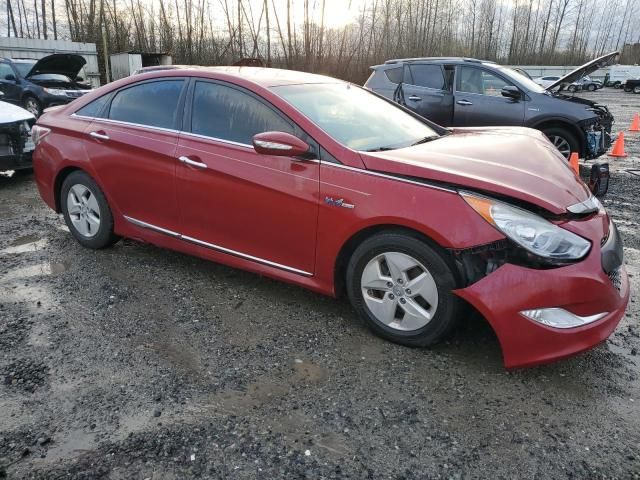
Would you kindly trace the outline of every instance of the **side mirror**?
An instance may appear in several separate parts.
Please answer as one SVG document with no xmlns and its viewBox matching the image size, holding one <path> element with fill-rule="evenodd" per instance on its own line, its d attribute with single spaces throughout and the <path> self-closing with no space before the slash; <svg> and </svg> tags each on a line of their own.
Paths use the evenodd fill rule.
<svg viewBox="0 0 640 480">
<path fill-rule="evenodd" d="M 16 77 L 12 74 L 8 74 L 5 76 L 5 80 L 10 81 L 16 81 Z"/>
<path fill-rule="evenodd" d="M 514 86 L 509 85 L 504 87 L 503 87 L 501 91 L 502 96 L 509 98 L 516 99 L 520 100 L 522 96 L 520 91 L 518 88 Z"/>
<path fill-rule="evenodd" d="M 84 82 L 84 78 L 80 76 L 76 76 L 75 81 L 78 82 Z"/>
<path fill-rule="evenodd" d="M 307 153 L 310 147 L 306 142 L 288 133 L 274 131 L 257 134 L 251 139 L 256 152 L 261 154 L 294 157 Z"/>
</svg>

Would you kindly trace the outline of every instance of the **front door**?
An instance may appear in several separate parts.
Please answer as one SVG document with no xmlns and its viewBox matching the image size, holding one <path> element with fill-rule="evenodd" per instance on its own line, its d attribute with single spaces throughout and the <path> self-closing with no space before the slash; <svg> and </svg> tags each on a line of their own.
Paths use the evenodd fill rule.
<svg viewBox="0 0 640 480">
<path fill-rule="evenodd" d="M 513 99 L 502 96 L 501 92 L 503 87 L 513 84 L 502 77 L 481 67 L 462 65 L 457 67 L 454 110 L 454 126 L 522 126 L 524 120 L 525 106 L 525 101 L 521 99 Z"/>
<path fill-rule="evenodd" d="M 185 131 L 180 137 L 176 154 L 180 161 L 177 172 L 177 195 L 181 218 L 181 233 L 197 244 L 254 261 L 297 273 L 312 274 L 314 269 L 319 182 L 319 162 L 276 156 L 258 154 L 252 147 L 252 136 L 266 131 L 283 131 L 300 136 L 299 129 L 279 112 L 248 91 L 222 82 L 198 80 L 194 83 L 189 117 L 185 120 Z"/>
<path fill-rule="evenodd" d="M 402 86 L 406 106 L 427 119 L 444 126 L 451 125 L 453 113 L 453 98 L 451 87 L 445 79 L 445 72 L 441 65 L 412 63 L 405 66 L 404 71 L 404 82 Z"/>
<path fill-rule="evenodd" d="M 85 148 L 100 181 L 121 213 L 134 222 L 142 222 L 171 231 L 178 229 L 178 211 L 175 194 L 176 148 L 180 98 L 186 81 L 178 78 L 143 82 L 120 90 L 114 95 L 102 118 L 95 118 L 85 132 Z"/>
</svg>

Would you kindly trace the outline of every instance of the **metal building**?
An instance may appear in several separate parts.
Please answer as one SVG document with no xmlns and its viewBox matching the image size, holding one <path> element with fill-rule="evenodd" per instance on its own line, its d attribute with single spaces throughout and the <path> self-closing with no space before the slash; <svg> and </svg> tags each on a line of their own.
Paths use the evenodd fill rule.
<svg viewBox="0 0 640 480">
<path fill-rule="evenodd" d="M 172 65 L 172 57 L 165 53 L 148 53 L 129 51 L 110 55 L 111 75 L 111 80 L 114 81 L 129 76 L 139 69 L 145 67 L 168 65 Z"/>
<path fill-rule="evenodd" d="M 78 54 L 84 57 L 87 63 L 83 68 L 85 73 L 81 75 L 95 88 L 100 86 L 100 78 L 97 49 L 95 43 L 86 43 L 74 42 L 66 40 L 38 39 L 30 39 L 11 37 L 0 37 L 0 57 L 13 58 L 28 58 L 39 59 L 55 53 L 67 53 Z"/>
</svg>

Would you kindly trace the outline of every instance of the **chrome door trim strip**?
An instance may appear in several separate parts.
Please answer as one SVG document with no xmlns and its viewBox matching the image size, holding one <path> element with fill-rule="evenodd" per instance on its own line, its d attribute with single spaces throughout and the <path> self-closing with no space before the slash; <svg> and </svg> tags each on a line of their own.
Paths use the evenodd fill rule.
<svg viewBox="0 0 640 480">
<path fill-rule="evenodd" d="M 182 234 L 170 230 L 159 227 L 149 223 L 138 220 L 128 216 L 124 215 L 124 218 L 131 223 L 140 227 L 157 231 L 176 238 L 180 238 Z"/>
<path fill-rule="evenodd" d="M 330 166 L 335 168 L 339 168 L 364 174 L 397 181 L 420 186 L 453 193 L 457 193 L 457 190 L 432 184 L 425 180 L 425 183 L 413 180 L 407 179 L 403 177 L 360 168 L 353 167 L 341 164 L 337 164 L 332 162 L 321 162 L 323 166 Z"/>
<path fill-rule="evenodd" d="M 191 237 L 139 220 L 129 217 L 125 215 L 124 218 L 131 223 L 142 228 L 148 229 L 171 236 L 172 237 L 192 243 L 224 253 L 239 257 L 269 266 L 305 276 L 313 276 L 312 273 L 274 262 L 258 257 L 230 249 Z"/>
<path fill-rule="evenodd" d="M 99 117 L 91 117 L 78 114 L 74 113 L 69 116 L 87 120 L 91 120 L 95 122 L 125 126 L 132 126 L 136 127 L 149 129 L 163 132 L 176 133 L 182 133 L 178 130 L 172 129 L 154 126 L 116 120 Z"/>
</svg>

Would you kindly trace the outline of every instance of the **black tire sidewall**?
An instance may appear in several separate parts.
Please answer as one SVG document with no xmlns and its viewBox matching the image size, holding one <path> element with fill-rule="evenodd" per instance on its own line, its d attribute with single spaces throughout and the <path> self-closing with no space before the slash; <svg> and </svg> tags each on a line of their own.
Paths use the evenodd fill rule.
<svg viewBox="0 0 640 480">
<path fill-rule="evenodd" d="M 94 180 L 89 175 L 82 171 L 74 171 L 65 178 L 60 191 L 60 205 L 66 223 L 71 233 L 80 244 L 88 248 L 99 249 L 107 247 L 113 244 L 117 239 L 113 231 L 114 223 L 112 213 L 105 196 L 100 188 Z M 100 226 L 97 234 L 92 237 L 86 237 L 77 231 L 70 219 L 67 207 L 67 195 L 73 185 L 81 184 L 89 189 L 95 197 L 98 203 L 100 210 Z"/>
<path fill-rule="evenodd" d="M 30 100 L 34 101 L 38 107 L 38 114 L 34 116 L 39 117 L 42 113 L 42 105 L 38 99 L 35 96 L 31 95 L 26 95 L 23 99 L 22 104 L 23 108 L 25 108 L 26 110 L 27 102 Z"/>
<path fill-rule="evenodd" d="M 541 130 L 547 137 L 554 136 L 559 136 L 565 139 L 569 144 L 571 152 L 580 152 L 580 146 L 578 141 L 572 133 L 565 129 L 561 127 L 551 127 L 549 128 L 544 128 Z"/>
<path fill-rule="evenodd" d="M 436 343 L 444 338 L 456 325 L 461 302 L 451 291 L 456 288 L 456 281 L 449 265 L 444 258 L 425 242 L 408 234 L 391 232 L 377 235 L 366 240 L 355 250 L 348 264 L 346 278 L 347 292 L 352 305 L 358 314 L 372 331 L 382 337 L 397 343 L 410 346 L 426 346 Z M 426 267 L 435 280 L 438 290 L 438 306 L 432 319 L 423 327 L 417 330 L 405 332 L 388 327 L 375 318 L 365 303 L 361 289 L 361 278 L 363 270 L 369 261 L 376 256 L 386 252 L 399 252 L 412 256 Z"/>
</svg>

